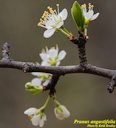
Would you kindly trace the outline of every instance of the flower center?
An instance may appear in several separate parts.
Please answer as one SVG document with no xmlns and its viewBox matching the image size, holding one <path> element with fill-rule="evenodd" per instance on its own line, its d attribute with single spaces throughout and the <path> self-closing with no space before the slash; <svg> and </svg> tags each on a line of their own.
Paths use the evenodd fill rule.
<svg viewBox="0 0 116 128">
<path fill-rule="evenodd" d="M 40 19 L 40 23 L 39 21 L 38 26 L 40 26 L 46 28 L 46 25 L 47 21 L 51 21 L 55 24 L 57 24 L 62 20 L 60 19 L 62 18 L 58 17 L 59 11 L 59 4 L 55 5 L 57 6 L 57 11 L 51 7 L 49 6 L 46 8 L 49 10 L 45 11 L 44 12 L 41 18 Z M 51 27 L 55 27 L 55 25 L 51 25 Z"/>
<path fill-rule="evenodd" d="M 90 2 L 88 5 L 88 7 L 89 10 L 93 10 L 94 6 L 94 4 L 93 6 Z M 81 5 L 82 10 L 83 9 L 86 9 L 87 7 L 87 5 L 85 4 Z"/>
<path fill-rule="evenodd" d="M 49 63 L 53 66 L 55 66 L 57 62 L 58 57 L 57 56 L 54 58 L 49 58 L 48 63 Z"/>
<path fill-rule="evenodd" d="M 82 5 L 81 6 L 82 9 L 86 9 L 86 4 L 84 4 Z"/>
</svg>

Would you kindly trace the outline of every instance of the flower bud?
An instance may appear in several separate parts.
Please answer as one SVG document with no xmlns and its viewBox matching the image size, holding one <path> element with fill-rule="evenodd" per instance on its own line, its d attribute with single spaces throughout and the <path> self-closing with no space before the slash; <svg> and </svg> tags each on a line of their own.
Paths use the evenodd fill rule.
<svg viewBox="0 0 116 128">
<path fill-rule="evenodd" d="M 30 92 L 34 95 L 38 94 L 43 91 L 43 86 L 39 85 L 38 86 L 33 84 L 32 82 L 29 82 L 25 84 L 25 87 L 26 91 Z"/>
<path fill-rule="evenodd" d="M 56 106 L 54 109 L 54 111 L 57 119 L 58 118 L 60 120 L 62 120 L 68 118 L 70 115 L 70 113 L 66 107 L 62 105 L 58 105 L 60 106 Z"/>
</svg>

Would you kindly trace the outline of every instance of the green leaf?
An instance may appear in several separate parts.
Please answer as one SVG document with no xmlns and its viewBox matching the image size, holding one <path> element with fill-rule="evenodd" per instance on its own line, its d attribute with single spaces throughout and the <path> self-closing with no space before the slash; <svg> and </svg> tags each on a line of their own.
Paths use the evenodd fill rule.
<svg viewBox="0 0 116 128">
<path fill-rule="evenodd" d="M 75 22 L 79 30 L 79 31 L 83 31 L 84 29 L 85 17 L 84 19 L 83 13 L 81 7 L 77 1 L 75 1 L 72 6 L 71 11 L 71 12 L 73 19 Z"/>
</svg>

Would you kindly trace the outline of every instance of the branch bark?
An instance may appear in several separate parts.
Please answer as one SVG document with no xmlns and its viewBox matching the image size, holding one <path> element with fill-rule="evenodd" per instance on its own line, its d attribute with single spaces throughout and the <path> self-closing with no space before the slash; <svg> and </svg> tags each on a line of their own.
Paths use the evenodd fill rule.
<svg viewBox="0 0 116 128">
<path fill-rule="evenodd" d="M 10 60 L 11 61 L 4 60 L 0 60 L 0 68 L 9 68 L 21 70 L 25 72 L 44 72 L 53 74 L 57 74 L 62 75 L 76 73 L 87 73 L 101 76 L 109 78 L 112 78 L 113 75 L 116 74 L 116 70 L 112 70 L 98 67 L 88 64 L 86 66 L 84 69 L 79 65 L 65 66 L 43 66 L 30 62 L 25 62 Z"/>
<path fill-rule="evenodd" d="M 3 46 L 2 57 L 0 61 L 0 68 L 9 68 L 21 70 L 25 72 L 44 72 L 53 74 L 53 77 L 55 73 L 56 74 L 58 75 L 55 75 L 52 80 L 53 82 L 55 77 L 55 82 L 53 83 L 57 83 L 58 80 L 61 75 L 76 73 L 86 73 L 100 76 L 104 77 L 112 79 L 111 80 L 111 81 L 108 87 L 109 92 L 112 92 L 116 84 L 116 70 L 112 70 L 99 67 L 94 66 L 90 64 L 88 64 L 84 65 L 84 69 L 83 66 L 79 65 L 65 66 L 42 66 L 31 62 L 27 62 L 15 61 L 11 59 L 10 60 L 9 53 L 9 44 L 7 43 L 6 42 Z"/>
</svg>

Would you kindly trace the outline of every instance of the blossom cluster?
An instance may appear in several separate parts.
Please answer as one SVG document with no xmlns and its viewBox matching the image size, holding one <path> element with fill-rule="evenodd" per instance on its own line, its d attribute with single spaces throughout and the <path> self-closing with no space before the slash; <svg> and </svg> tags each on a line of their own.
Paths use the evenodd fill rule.
<svg viewBox="0 0 116 128">
<path fill-rule="evenodd" d="M 60 31 L 64 34 L 69 38 L 71 39 L 72 35 L 73 37 L 72 33 L 69 32 L 64 26 L 64 22 L 67 18 L 68 16 L 68 12 L 66 8 L 65 8 L 60 12 L 59 8 L 59 4 L 57 4 L 57 10 L 53 9 L 52 7 L 48 6 L 48 10 L 44 11 L 44 12 L 41 18 L 40 17 L 40 22 L 38 23 L 38 27 L 39 26 L 46 29 L 43 35 L 46 38 L 48 38 L 52 36 L 56 31 Z M 94 9 L 93 11 L 94 6 L 90 3 L 89 2 L 88 8 L 87 10 L 87 6 L 86 4 L 80 5 L 79 4 L 76 0 L 73 5 L 71 10 L 72 14 L 72 16 L 78 27 L 78 31 L 87 31 L 88 23 L 89 25 L 90 21 L 92 21 L 96 19 L 99 15 L 99 13 L 94 14 Z M 86 33 L 85 34 L 86 36 Z"/>
<path fill-rule="evenodd" d="M 45 38 L 49 38 L 50 37 L 57 31 L 59 31 L 66 35 L 70 40 L 73 39 L 73 35 L 64 27 L 64 22 L 67 18 L 68 16 L 68 12 L 66 8 L 65 8 L 60 12 L 59 8 L 59 4 L 57 4 L 57 10 L 53 9 L 52 7 L 48 6 L 47 10 L 45 11 L 40 19 L 40 23 L 39 21 L 38 25 L 39 26 L 46 29 L 43 35 Z M 31 107 L 25 111 L 24 112 L 29 118 L 33 125 L 43 127 L 45 122 L 47 119 L 45 112 L 45 110 L 51 98 L 53 98 L 54 104 L 54 112 L 57 119 L 62 120 L 67 118 L 70 116 L 70 112 L 68 110 L 65 106 L 61 104 L 57 101 L 55 96 L 48 96 L 48 97 L 44 105 L 40 108 Z M 86 37 L 87 37 L 87 29 L 90 22 L 91 21 L 96 19 L 99 15 L 99 13 L 94 14 L 93 5 L 89 3 L 88 8 L 87 8 L 86 4 L 81 5 L 76 1 L 75 0 L 71 9 L 71 13 L 74 20 L 77 26 L 78 30 L 78 32 L 82 34 Z M 34 95 L 36 95 L 43 91 L 46 86 L 50 83 L 52 78 L 52 74 L 48 73 L 38 72 L 33 72 L 31 73 L 35 78 L 31 80 L 31 82 L 26 83 L 25 86 L 26 91 L 27 91 L 33 94 Z M 41 61 L 40 65 L 43 66 L 59 66 L 61 62 L 65 57 L 66 56 L 66 52 L 64 50 L 60 51 L 59 50 L 58 46 L 48 49 L 46 46 L 45 50 L 44 48 L 40 54 Z"/>
<path fill-rule="evenodd" d="M 53 47 L 49 49 L 46 47 L 45 49 L 41 50 L 43 51 L 39 54 L 41 59 L 42 60 L 40 65 L 43 66 L 56 66 L 60 65 L 61 61 L 65 58 L 66 54 L 67 53 L 63 50 L 59 51 L 59 50 L 58 46 L 54 47 Z M 43 91 L 43 88 L 48 85 L 50 81 L 52 78 L 52 74 L 40 72 L 33 72 L 31 73 L 35 78 L 30 81 L 32 82 L 27 82 L 25 85 L 25 87 L 26 91 L 27 91 L 33 94 L 34 95 L 38 94 Z M 27 115 L 28 115 L 28 116 L 30 120 L 34 126 L 38 126 L 38 124 L 41 128 L 42 127 L 44 126 L 44 122 L 47 120 L 46 115 L 44 112 L 47 105 L 50 99 L 50 96 L 49 96 L 45 103 L 42 107 L 38 109 L 34 107 L 32 107 L 28 109 L 23 113 Z M 61 120 L 62 120 L 70 116 L 70 113 L 65 106 L 61 105 L 55 98 L 54 100 L 55 106 L 54 110 L 56 117 L 57 118 Z"/>
<path fill-rule="evenodd" d="M 49 49 L 46 46 L 45 50 L 44 48 L 40 54 L 40 57 L 42 61 L 41 64 L 43 66 L 56 66 L 60 65 L 61 61 L 65 58 L 66 54 L 67 53 L 63 50 L 62 49 L 59 53 L 59 49 L 57 45 L 56 47 L 53 47 Z M 52 77 L 52 74 L 46 73 L 36 72 L 32 72 L 32 75 L 36 77 L 33 79 L 32 80 L 32 81 L 25 84 L 25 86 L 26 90 L 30 92 L 35 95 L 41 92 L 42 92 L 43 88 L 48 85 L 48 84 L 50 81 Z"/>
<path fill-rule="evenodd" d="M 47 119 L 47 117 L 44 111 L 46 110 L 44 110 L 46 106 L 44 104 L 42 107 L 38 109 L 34 107 L 32 107 L 24 111 L 24 114 L 27 115 L 34 126 L 38 126 L 39 125 L 41 127 L 43 127 L 45 122 Z M 61 105 L 57 100 L 58 103 L 55 103 L 56 101 L 54 101 L 55 105 L 54 110 L 55 115 L 57 119 L 62 120 L 63 120 L 69 117 L 70 115 L 70 113 L 67 108 L 63 105 Z"/>
</svg>

